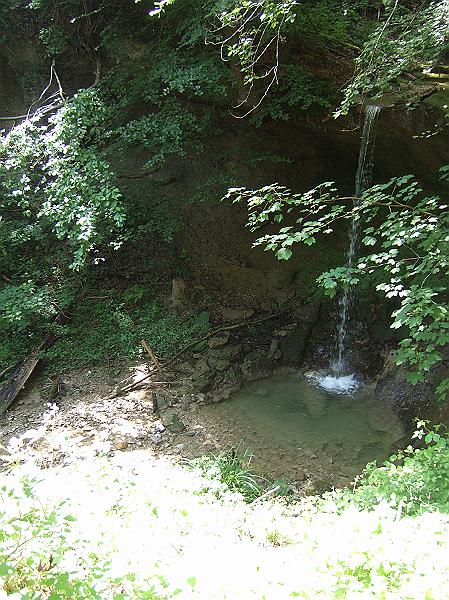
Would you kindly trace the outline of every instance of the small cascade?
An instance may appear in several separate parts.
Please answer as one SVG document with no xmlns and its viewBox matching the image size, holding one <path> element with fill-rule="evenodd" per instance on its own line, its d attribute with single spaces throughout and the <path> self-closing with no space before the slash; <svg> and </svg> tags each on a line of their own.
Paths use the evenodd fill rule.
<svg viewBox="0 0 449 600">
<path fill-rule="evenodd" d="M 376 105 L 366 105 L 365 119 L 362 136 L 355 182 L 355 189 L 354 206 L 358 205 L 360 196 L 370 185 L 372 181 L 373 163 L 373 154 L 375 138 L 375 132 L 377 120 L 381 107 Z M 337 336 L 336 356 L 332 366 L 333 375 L 337 378 L 342 378 L 347 374 L 346 343 L 350 313 L 354 299 L 352 287 L 348 287 L 340 299 L 340 319 Z M 353 219 L 351 224 L 346 264 L 349 268 L 353 267 L 358 249 L 360 234 L 360 219 Z"/>
<path fill-rule="evenodd" d="M 349 322 L 354 298 L 352 288 L 348 287 L 339 301 L 340 309 L 340 318 L 337 333 L 337 340 L 335 356 L 328 370 L 308 373 L 308 379 L 327 392 L 337 394 L 353 394 L 361 384 L 360 378 L 351 370 L 347 357 L 347 338 Z M 373 155 L 376 123 L 381 107 L 376 105 L 366 105 L 365 120 L 361 140 L 355 183 L 354 206 L 358 205 L 361 195 L 370 185 L 372 181 L 373 163 Z M 355 263 L 358 250 L 360 234 L 360 219 L 352 219 L 349 235 L 349 244 L 346 256 L 346 265 L 351 268 Z"/>
</svg>

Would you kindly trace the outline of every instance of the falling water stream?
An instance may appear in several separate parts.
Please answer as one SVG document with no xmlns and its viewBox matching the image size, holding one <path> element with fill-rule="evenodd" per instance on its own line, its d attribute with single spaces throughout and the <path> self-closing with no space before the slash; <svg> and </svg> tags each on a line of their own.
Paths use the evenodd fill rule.
<svg viewBox="0 0 449 600">
<path fill-rule="evenodd" d="M 369 461 L 375 459 L 382 460 L 388 456 L 390 445 L 403 435 L 402 427 L 394 414 L 376 401 L 372 384 L 360 385 L 356 374 L 352 373 L 347 355 L 347 333 L 354 299 L 349 288 L 340 300 L 340 319 L 335 357 L 328 370 L 308 373 L 282 369 L 263 381 L 247 384 L 226 403 L 206 407 L 202 415 L 212 423 L 224 423 L 228 425 L 229 442 L 241 441 L 255 451 L 257 459 L 267 472 L 277 476 L 285 474 L 297 479 L 297 471 L 305 470 L 314 478 L 321 477 L 334 484 L 342 484 L 357 473 Z M 380 106 L 367 105 L 356 176 L 354 207 L 358 204 L 360 197 L 372 182 L 372 163 L 376 124 Z M 351 268 L 355 263 L 360 235 L 360 219 L 352 219 L 346 265 Z"/>
<path fill-rule="evenodd" d="M 355 182 L 354 207 L 358 205 L 360 197 L 372 182 L 373 156 L 377 118 L 381 108 L 377 105 L 366 105 L 365 119 L 362 136 Z M 332 366 L 333 375 L 337 378 L 341 378 L 350 376 L 347 372 L 348 365 L 346 344 L 349 318 L 354 299 L 351 287 L 347 287 L 340 301 L 340 321 L 338 326 L 336 356 Z M 360 233 L 360 219 L 354 217 L 351 224 L 346 264 L 348 268 L 353 267 L 358 248 Z"/>
</svg>

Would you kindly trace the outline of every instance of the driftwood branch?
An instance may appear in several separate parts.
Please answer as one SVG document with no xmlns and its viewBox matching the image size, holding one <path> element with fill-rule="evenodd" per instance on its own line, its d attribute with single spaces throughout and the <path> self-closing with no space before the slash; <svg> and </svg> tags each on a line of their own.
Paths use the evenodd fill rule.
<svg viewBox="0 0 449 600">
<path fill-rule="evenodd" d="M 37 365 L 40 359 L 40 353 L 44 346 L 43 344 L 35 351 L 18 365 L 8 382 L 0 389 L 0 415 L 4 414 L 20 392 Z"/>
<path fill-rule="evenodd" d="M 20 392 L 40 361 L 41 357 L 41 352 L 49 347 L 55 342 L 56 338 L 54 334 L 50 333 L 38 347 L 28 356 L 16 366 L 10 378 L 0 389 L 0 416 L 4 414 Z M 54 320 L 54 324 L 59 324 L 65 318 L 61 312 Z M 0 374 L 1 376 L 14 367 L 9 367 Z"/>
<path fill-rule="evenodd" d="M 156 367 L 156 368 L 160 368 L 160 363 L 155 354 L 153 350 L 145 340 L 142 340 L 141 343 L 145 350 L 148 354 L 151 360 Z"/>
</svg>

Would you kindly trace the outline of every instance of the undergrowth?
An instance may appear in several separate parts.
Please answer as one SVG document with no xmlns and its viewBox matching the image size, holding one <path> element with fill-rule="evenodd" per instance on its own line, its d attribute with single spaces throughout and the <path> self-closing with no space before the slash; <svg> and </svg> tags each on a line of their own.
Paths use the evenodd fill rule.
<svg viewBox="0 0 449 600">
<path fill-rule="evenodd" d="M 226 452 L 207 454 L 188 462 L 189 467 L 199 469 L 203 477 L 207 480 L 216 480 L 225 485 L 228 490 L 241 494 L 244 500 L 249 503 L 253 502 L 265 494 L 273 492 L 278 496 L 288 496 L 293 492 L 286 482 L 280 480 L 272 481 L 259 473 L 252 464 L 253 458 L 251 451 L 240 442 L 237 446 Z"/>
<path fill-rule="evenodd" d="M 166 463 L 157 465 L 130 453 L 130 462 L 117 467 L 108 459 L 96 456 L 66 466 L 37 471 L 0 473 L 0 598 L 32 600 L 87 599 L 134 599 L 163 600 L 176 597 L 188 599 L 261 598 L 422 598 L 428 600 L 444 599 L 449 579 L 446 559 L 449 533 L 447 488 L 449 484 L 449 435 L 439 427 L 432 427 L 421 421 L 414 438 L 422 440 L 422 448 L 410 448 L 391 457 L 383 466 L 370 465 L 354 487 L 288 505 L 262 493 L 273 485 L 254 471 L 251 453 L 240 444 L 232 452 L 206 456 L 191 463 L 193 469 L 185 470 Z M 67 500 L 63 495 L 69 480 L 76 490 Z M 226 556 L 232 571 L 223 570 L 219 552 Z M 264 565 L 276 565 L 273 574 Z M 235 571 L 242 565 L 246 574 Z M 282 550 L 282 562 L 275 561 Z"/>
<path fill-rule="evenodd" d="M 134 296 L 119 296 L 117 292 L 107 290 L 99 299 L 83 301 L 77 306 L 69 323 L 56 328 L 57 342 L 44 353 L 53 370 L 66 371 L 70 369 L 93 366 L 101 362 L 110 364 L 119 359 L 136 357 L 145 352 L 140 341 L 145 340 L 161 358 L 171 355 L 184 346 L 207 333 L 209 326 L 209 314 L 204 312 L 182 316 L 171 313 L 164 307 L 152 301 L 145 301 L 136 305 L 134 301 L 139 290 L 134 290 Z"/>
<path fill-rule="evenodd" d="M 370 466 L 360 479 L 356 487 L 289 504 L 260 494 L 270 484 L 253 471 L 250 452 L 240 445 L 234 452 L 208 456 L 194 463 L 195 469 L 184 470 L 167 463 L 154 463 L 129 452 L 129 463 L 114 465 L 109 459 L 93 456 L 80 463 L 38 471 L 31 477 L 18 472 L 0 474 L 0 599 L 134 599 L 163 600 L 168 598 L 218 600 L 238 598 L 392 598 L 437 600 L 444 597 L 449 581 L 447 562 L 449 531 L 447 488 L 449 483 L 448 463 L 449 441 L 447 433 L 420 422 L 416 437 L 423 439 L 424 446 L 394 456 L 381 467 Z M 69 482 L 77 491 L 64 499 Z M 222 569 L 224 556 L 230 569 Z"/>
<path fill-rule="evenodd" d="M 337 492 L 332 496 L 337 499 L 337 504 L 344 509 L 350 504 L 354 504 L 361 509 L 368 510 L 382 502 L 386 502 L 400 514 L 413 515 L 423 514 L 430 511 L 449 513 L 449 435 L 446 428 L 441 425 L 430 426 L 428 422 L 418 421 L 416 431 L 413 436 L 413 440 L 418 441 L 423 447 L 415 448 L 411 445 L 393 455 L 381 466 L 377 466 L 375 462 L 369 464 L 358 479 L 353 490 L 346 489 Z"/>
</svg>

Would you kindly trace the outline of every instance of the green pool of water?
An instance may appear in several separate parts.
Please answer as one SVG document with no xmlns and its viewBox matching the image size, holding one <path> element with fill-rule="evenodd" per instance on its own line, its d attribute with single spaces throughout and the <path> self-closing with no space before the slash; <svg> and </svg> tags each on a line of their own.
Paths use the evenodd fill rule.
<svg viewBox="0 0 449 600">
<path fill-rule="evenodd" d="M 349 393 L 338 393 L 320 388 L 318 384 L 297 373 L 281 372 L 269 378 L 250 383 L 244 387 L 228 401 L 210 408 L 219 419 L 227 418 L 232 425 L 235 440 L 239 437 L 251 447 L 255 445 L 265 464 L 272 458 L 283 456 L 288 471 L 288 462 L 306 462 L 310 470 L 314 464 L 321 475 L 332 478 L 353 476 L 372 460 L 383 461 L 388 455 L 391 445 L 404 435 L 399 420 L 384 406 L 374 400 L 373 386 L 361 386 Z"/>
</svg>

